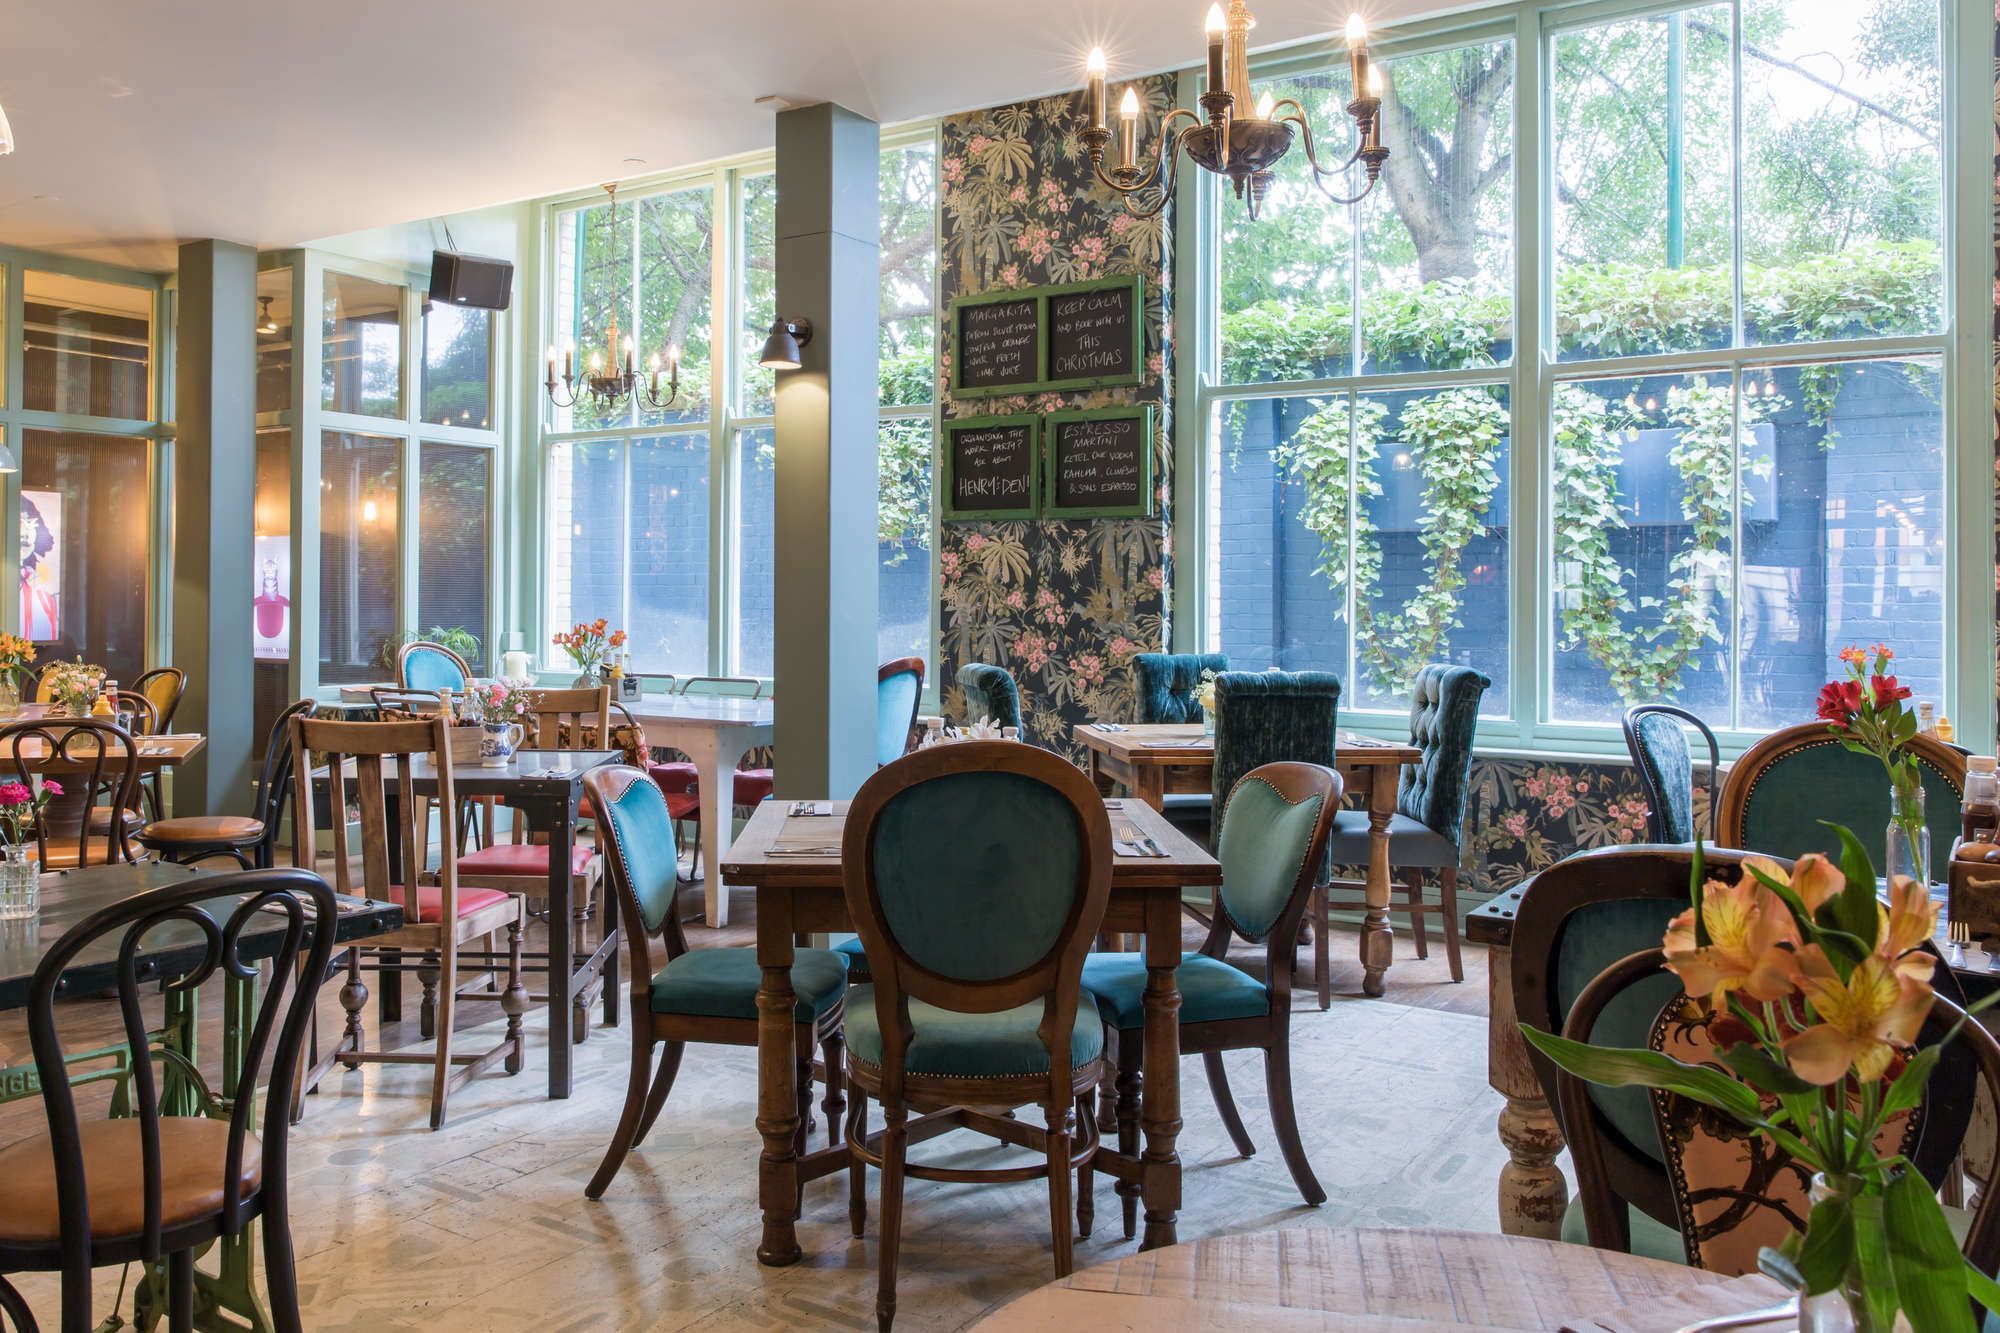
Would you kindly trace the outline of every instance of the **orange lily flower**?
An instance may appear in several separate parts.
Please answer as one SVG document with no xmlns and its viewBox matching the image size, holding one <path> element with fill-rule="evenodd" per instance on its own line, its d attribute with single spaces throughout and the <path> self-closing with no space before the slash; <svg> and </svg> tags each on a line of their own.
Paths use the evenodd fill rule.
<svg viewBox="0 0 2000 1333">
<path fill-rule="evenodd" d="M 1828 857 L 1818 853 L 1809 853 L 1797 858 L 1791 871 L 1787 872 L 1768 859 L 1761 857 L 1746 858 L 1745 870 L 1753 869 L 1790 888 L 1797 893 L 1809 913 L 1814 913 L 1826 902 L 1845 890 L 1846 876 Z"/>
<path fill-rule="evenodd" d="M 1934 959 L 1920 948 L 1935 933 L 1938 904 L 1931 897 L 1927 886 L 1907 876 L 1896 876 L 1889 887 L 1889 905 L 1881 909 L 1875 952 L 1899 974 L 1917 982 L 1928 983 L 1933 974 Z"/>
<path fill-rule="evenodd" d="M 1690 908 L 1672 920 L 1662 941 L 1667 967 L 1678 975 L 1689 995 L 1708 995 L 1718 1010 L 1725 1010 L 1727 993 L 1740 989 L 1756 1001 L 1781 1000 L 1794 990 L 1791 950 L 1800 942 L 1789 909 L 1768 889 L 1747 876 L 1734 886 L 1711 880 L 1702 887 L 1702 920 L 1711 941 L 1707 946 L 1696 945 L 1694 910 Z"/>
<path fill-rule="evenodd" d="M 1844 983 L 1818 946 L 1808 946 L 1796 955 L 1800 986 L 1818 1022 L 1784 1039 L 1784 1052 L 1793 1072 L 1808 1082 L 1827 1087 L 1843 1079 L 1850 1070 L 1863 1082 L 1879 1081 L 1896 1055 L 1912 1046 L 1934 999 L 1929 986 L 1899 972 L 1878 953 L 1863 959 Z"/>
</svg>

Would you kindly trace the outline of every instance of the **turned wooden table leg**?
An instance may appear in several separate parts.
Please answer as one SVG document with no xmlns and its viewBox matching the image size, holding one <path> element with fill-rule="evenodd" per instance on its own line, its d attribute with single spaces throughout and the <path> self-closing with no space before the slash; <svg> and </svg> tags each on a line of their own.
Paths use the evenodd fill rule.
<svg viewBox="0 0 2000 1333">
<path fill-rule="evenodd" d="M 1360 958 L 1364 971 L 1363 990 L 1366 996 L 1381 997 L 1386 990 L 1384 977 L 1393 960 L 1393 935 L 1389 920 L 1391 881 L 1389 827 L 1395 810 L 1396 784 L 1392 777 L 1377 772 L 1371 776 L 1368 795 L 1368 817 L 1370 832 L 1369 860 L 1365 881 L 1365 911 L 1359 944 Z"/>
<path fill-rule="evenodd" d="M 1178 1016 L 1182 1000 L 1176 986 L 1181 954 L 1179 895 L 1155 892 L 1148 894 L 1145 910 L 1147 982 L 1143 997 L 1143 1059 L 1145 1074 L 1142 1089 L 1141 1123 L 1144 1134 L 1142 1194 L 1145 1209 L 1141 1250 L 1177 1244 L 1177 1215 L 1181 1200 L 1182 1172 L 1176 1141 L 1181 1128 Z"/>
<path fill-rule="evenodd" d="M 1498 1117 L 1498 1135 L 1511 1160 L 1500 1170 L 1498 1197 L 1500 1227 L 1503 1233 L 1557 1240 L 1568 1198 L 1567 1182 L 1554 1160 L 1564 1147 L 1561 1132 L 1517 1026 L 1511 979 L 1511 949 L 1494 947 L 1488 949 L 1489 989 L 1489 1084 L 1507 1100 Z"/>
<path fill-rule="evenodd" d="M 758 1106 L 756 1125 L 763 1144 L 759 1167 L 759 1201 L 763 1216 L 763 1236 L 757 1252 L 761 1263 L 772 1266 L 795 1264 L 802 1255 L 794 1227 L 800 1190 L 797 1139 L 801 1121 L 798 1103 L 795 1030 L 795 997 L 790 976 L 794 954 L 792 915 L 789 894 L 765 892 L 758 895 L 757 948 L 762 977 L 757 995 L 758 1025 Z M 719 883 L 718 861 L 711 861 L 710 879 Z"/>
</svg>

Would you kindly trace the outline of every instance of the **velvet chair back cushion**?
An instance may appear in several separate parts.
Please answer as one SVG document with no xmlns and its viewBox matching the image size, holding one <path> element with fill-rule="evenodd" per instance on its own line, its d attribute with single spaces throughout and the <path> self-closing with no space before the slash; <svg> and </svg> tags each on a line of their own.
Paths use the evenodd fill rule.
<svg viewBox="0 0 2000 1333">
<path fill-rule="evenodd" d="M 1456 844 L 1459 839 L 1469 786 L 1469 774 L 1480 700 L 1492 681 L 1470 667 L 1433 665 L 1423 666 L 1413 682 L 1410 730 L 1411 742 L 1423 752 L 1420 761 L 1403 767 L 1399 780 L 1398 811 Z"/>
<path fill-rule="evenodd" d="M 1632 723 L 1636 746 L 1635 758 L 1643 767 L 1655 793 L 1658 807 L 1654 812 L 1656 841 L 1675 843 L 1694 841 L 1695 833 L 1693 797 L 1693 755 L 1683 723 L 1669 714 L 1647 713 Z"/>
<path fill-rule="evenodd" d="M 1849 752 L 1830 733 L 1824 741 L 1788 753 L 1760 774 L 1744 798 L 1739 845 L 1766 854 L 1791 858 L 1836 847 L 1835 835 L 1819 821 L 1840 823 L 1852 829 L 1873 854 L 1880 856 L 1890 812 L 1889 784 L 1879 762 L 1870 756 Z M 1926 799 L 1926 819 L 1931 832 L 1932 876 L 1939 883 L 1946 878 L 1952 844 L 1960 829 L 1960 786 L 1920 754 L 1919 762 Z"/>
<path fill-rule="evenodd" d="M 878 766 L 887 764 L 904 754 L 908 746 L 910 722 L 914 714 L 920 687 L 918 674 L 908 671 L 901 671 L 880 679 L 878 683 L 877 715 L 878 719 Z"/>
<path fill-rule="evenodd" d="M 657 932 L 673 907 L 677 882 L 674 831 L 663 793 L 654 781 L 633 781 L 597 815 L 610 828 L 612 849 L 619 862 L 623 878 L 637 902 L 643 922 L 649 932 Z"/>
<path fill-rule="evenodd" d="M 966 723 L 973 724 L 988 718 L 1001 727 L 1022 725 L 1018 690 L 1013 677 L 1003 668 L 989 664 L 973 662 L 960 667 L 957 678 L 965 697 Z"/>
<path fill-rule="evenodd" d="M 1203 670 L 1219 675 L 1230 668 L 1226 654 L 1188 654 L 1142 653 L 1133 658 L 1138 699 L 1139 721 L 1143 724 L 1179 724 L 1204 721 L 1205 715 L 1198 697 Z"/>
<path fill-rule="evenodd" d="M 1255 775 L 1245 778 L 1233 792 L 1219 841 L 1219 859 L 1223 868 L 1222 901 L 1238 931 L 1252 941 L 1262 940 L 1277 922 L 1286 907 L 1311 843 L 1323 798 L 1316 794 L 1297 804 L 1290 803 L 1269 781 Z"/>
<path fill-rule="evenodd" d="M 1622 898 L 1584 904 L 1571 913 L 1564 922 L 1551 969 L 1559 1013 L 1568 1014 L 1586 987 L 1607 967 L 1633 953 L 1658 946 L 1669 921 L 1686 907 L 1686 899 Z M 1662 1008 L 1681 988 L 1673 974 L 1663 971 L 1625 987 L 1608 1000 L 1591 1033 L 1592 1044 L 1626 1048 L 1643 1047 Z M 1585 1091 L 1610 1127 L 1636 1151 L 1657 1161 L 1661 1154 L 1645 1089 L 1633 1087 L 1608 1087 L 1590 1084 Z"/>
<path fill-rule="evenodd" d="M 930 779 L 892 796 L 877 818 L 871 846 L 871 874 L 882 917 L 896 949 L 926 971 L 949 980 L 977 983 L 1011 977 L 1042 962 L 1062 943 L 1077 897 L 1086 889 L 1087 842 L 1073 806 L 1063 792 L 1026 774 L 965 770 Z"/>
<path fill-rule="evenodd" d="M 1339 679 L 1330 672 L 1226 672 L 1215 680 L 1216 719 L 1212 787 L 1212 846 L 1218 846 L 1229 797 L 1239 780 L 1263 764 L 1288 761 L 1335 766 Z"/>
<path fill-rule="evenodd" d="M 444 653 L 421 646 L 411 648 L 403 660 L 404 689 L 431 692 L 446 689 L 462 692 L 469 684 L 456 662 Z"/>
</svg>

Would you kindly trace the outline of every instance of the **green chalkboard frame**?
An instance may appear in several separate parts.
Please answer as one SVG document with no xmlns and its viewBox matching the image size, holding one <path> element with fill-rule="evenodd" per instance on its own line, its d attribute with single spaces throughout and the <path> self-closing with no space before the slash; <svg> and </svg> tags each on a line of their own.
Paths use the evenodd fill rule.
<svg viewBox="0 0 2000 1333">
<path fill-rule="evenodd" d="M 940 498 L 942 522 L 991 520 L 1004 521 L 1022 521 L 1040 518 L 1044 489 L 1042 447 L 1042 417 L 1032 412 L 951 419 L 942 422 L 943 437 L 940 463 L 943 485 Z M 1029 429 L 1030 469 L 1030 504 L 1024 509 L 981 510 L 957 509 L 951 501 L 955 494 L 954 437 L 959 431 L 1000 426 L 1024 426 Z"/>
<path fill-rule="evenodd" d="M 953 299 L 948 305 L 947 315 L 953 359 L 950 392 L 960 398 L 992 397 L 1139 385 L 1145 378 L 1145 276 L 1133 274 L 1059 285 L 990 291 Z M 1134 317 L 1132 328 L 1132 373 L 1054 380 L 1049 378 L 1051 298 L 1096 290 L 1129 290 Z M 1037 333 L 1034 380 L 1002 385 L 966 386 L 961 382 L 962 360 L 958 353 L 960 312 L 964 307 L 1034 300 L 1037 306 Z"/>
<path fill-rule="evenodd" d="M 1141 405 L 1047 413 L 1043 418 L 1041 452 L 1044 475 L 1041 483 L 1042 513 L 1045 518 L 1110 518 L 1151 517 L 1154 512 L 1155 467 L 1154 458 L 1156 444 L 1153 405 Z M 1138 419 L 1141 423 L 1141 434 L 1146 442 L 1141 461 L 1141 504 L 1127 506 L 1060 506 L 1057 502 L 1057 446 L 1060 424 L 1072 421 L 1098 421 Z"/>
</svg>

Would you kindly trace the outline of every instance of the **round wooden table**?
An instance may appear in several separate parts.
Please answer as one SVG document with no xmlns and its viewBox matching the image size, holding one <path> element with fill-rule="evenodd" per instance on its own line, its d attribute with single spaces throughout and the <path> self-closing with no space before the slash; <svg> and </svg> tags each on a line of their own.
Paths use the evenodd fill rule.
<svg viewBox="0 0 2000 1333">
<path fill-rule="evenodd" d="M 1026 1333 L 1030 1330 L 1182 1330 L 1240 1328 L 1266 1333 L 1331 1329 L 1408 1333 L 1469 1327 L 1509 1330 L 1549 1330 L 1635 1304 L 1654 1305 L 1696 1286 L 1731 1283 L 1729 1310 L 1749 1310 L 1783 1298 L 1783 1291 L 1767 1279 L 1731 1279 L 1687 1267 L 1580 1246 L 1516 1236 L 1421 1229 L 1397 1230 L 1292 1229 L 1219 1236 L 1136 1254 L 1075 1273 L 1008 1304 L 976 1326 L 983 1333 Z"/>
</svg>

